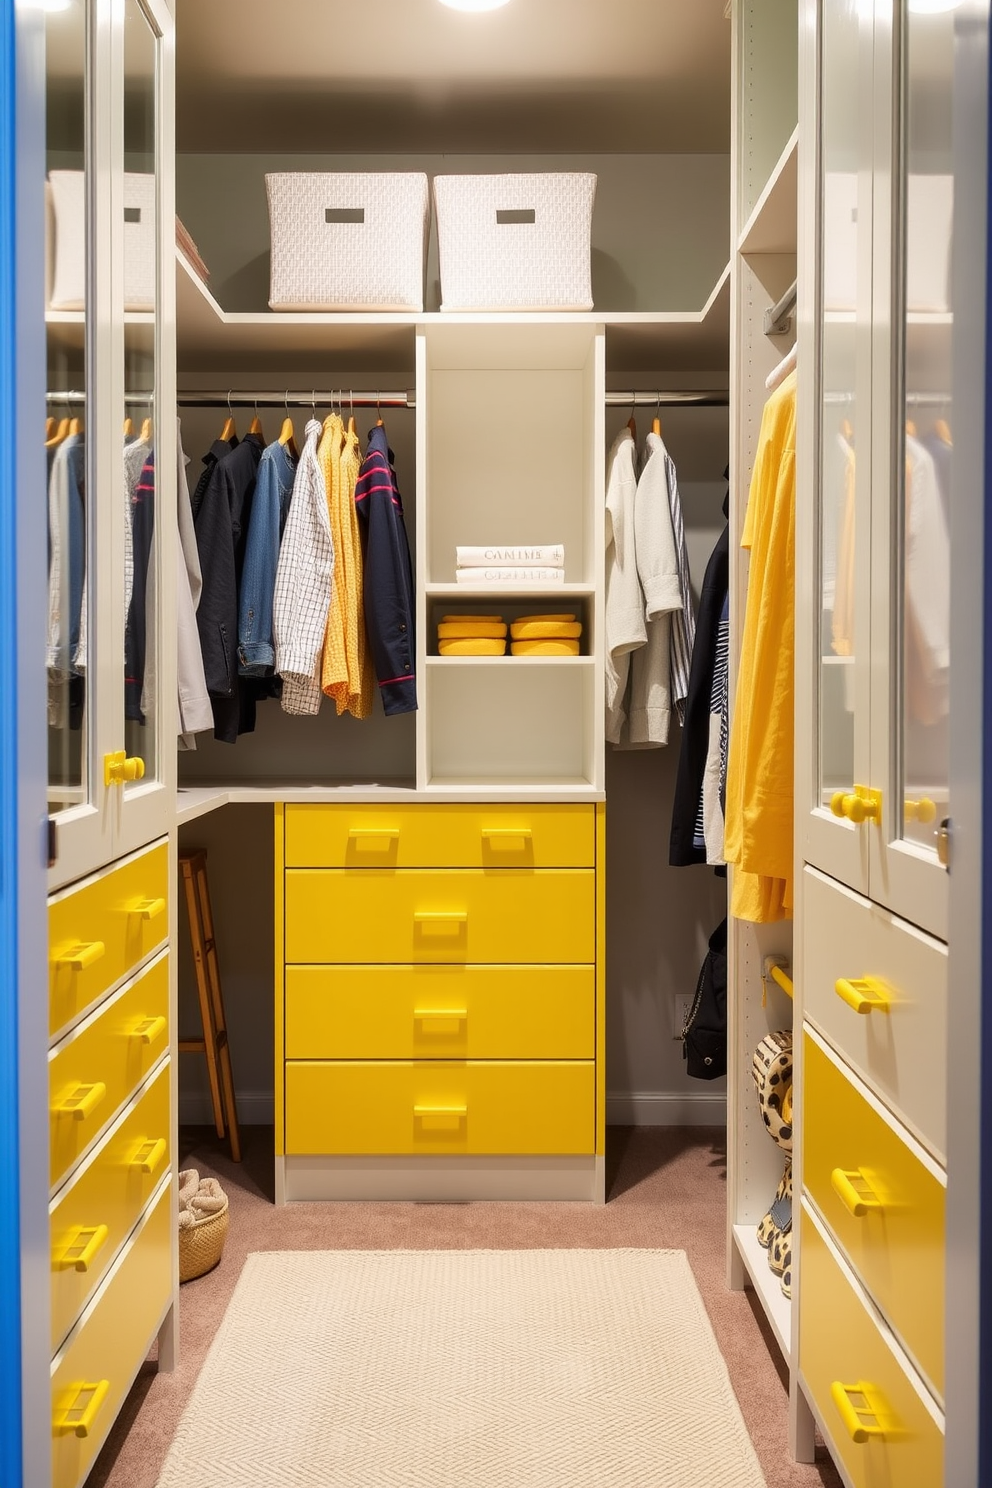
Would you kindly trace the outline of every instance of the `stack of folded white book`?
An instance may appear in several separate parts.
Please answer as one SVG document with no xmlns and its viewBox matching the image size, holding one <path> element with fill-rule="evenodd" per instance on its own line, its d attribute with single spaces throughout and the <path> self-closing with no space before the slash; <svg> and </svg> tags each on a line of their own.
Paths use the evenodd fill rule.
<svg viewBox="0 0 992 1488">
<path fill-rule="evenodd" d="M 457 582 L 482 586 L 494 584 L 539 584 L 545 586 L 564 582 L 564 546 L 560 544 L 531 546 L 460 546 L 456 548 Z"/>
</svg>

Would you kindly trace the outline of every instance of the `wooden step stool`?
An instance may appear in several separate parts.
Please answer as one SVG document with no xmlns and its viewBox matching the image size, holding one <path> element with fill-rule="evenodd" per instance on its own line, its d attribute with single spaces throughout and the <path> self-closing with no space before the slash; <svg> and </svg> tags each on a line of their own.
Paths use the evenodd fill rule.
<svg viewBox="0 0 992 1488">
<path fill-rule="evenodd" d="M 233 1077 L 208 887 L 205 849 L 179 854 L 179 863 L 183 879 L 203 1032 L 203 1037 L 178 1041 L 179 1053 L 196 1052 L 205 1053 L 216 1129 L 218 1137 L 229 1135 L 232 1159 L 240 1163 L 241 1153 Z"/>
</svg>

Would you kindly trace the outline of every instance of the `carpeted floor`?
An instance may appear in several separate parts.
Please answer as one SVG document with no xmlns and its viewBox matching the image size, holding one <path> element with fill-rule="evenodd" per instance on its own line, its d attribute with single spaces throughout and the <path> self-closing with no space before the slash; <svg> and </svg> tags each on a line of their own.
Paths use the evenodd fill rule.
<svg viewBox="0 0 992 1488">
<path fill-rule="evenodd" d="M 269 1129 L 242 1128 L 244 1163 L 233 1165 L 211 1130 L 184 1131 L 179 1164 L 218 1176 L 230 1197 L 231 1223 L 223 1261 L 213 1273 L 181 1288 L 180 1365 L 174 1375 L 158 1375 L 150 1364 L 142 1372 L 89 1479 L 87 1488 L 155 1488 L 172 1436 L 249 1252 L 275 1250 L 382 1249 L 673 1248 L 686 1250 L 769 1488 L 843 1488 L 823 1448 L 815 1466 L 791 1462 L 787 1434 L 787 1397 L 778 1352 L 747 1293 L 730 1293 L 725 1287 L 725 1134 L 721 1128 L 612 1128 L 608 1137 L 608 1205 L 599 1208 L 578 1204 L 474 1204 L 457 1206 L 369 1203 L 345 1205 L 300 1204 L 277 1210 L 272 1204 L 272 1135 Z"/>
</svg>

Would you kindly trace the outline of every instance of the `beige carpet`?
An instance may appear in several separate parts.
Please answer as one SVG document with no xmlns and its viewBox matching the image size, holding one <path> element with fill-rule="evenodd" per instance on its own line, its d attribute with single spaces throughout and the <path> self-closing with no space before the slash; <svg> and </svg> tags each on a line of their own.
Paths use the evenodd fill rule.
<svg viewBox="0 0 992 1488">
<path fill-rule="evenodd" d="M 766 1488 L 686 1255 L 678 1250 L 574 1250 L 514 1251 L 322 1251 L 253 1253 L 248 1259 L 165 1462 L 159 1488 L 517 1488 Z"/>
</svg>

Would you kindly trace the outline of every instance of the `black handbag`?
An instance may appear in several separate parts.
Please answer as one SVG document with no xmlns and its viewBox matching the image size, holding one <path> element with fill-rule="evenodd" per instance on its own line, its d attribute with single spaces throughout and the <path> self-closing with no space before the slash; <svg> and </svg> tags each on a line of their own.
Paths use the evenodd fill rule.
<svg viewBox="0 0 992 1488">
<path fill-rule="evenodd" d="M 693 1001 L 682 1030 L 683 1055 L 689 1076 L 709 1080 L 725 1075 L 727 1068 L 727 922 L 725 917 L 709 938 L 709 947 L 701 968 Z"/>
</svg>

